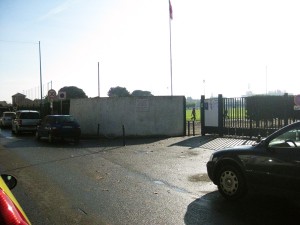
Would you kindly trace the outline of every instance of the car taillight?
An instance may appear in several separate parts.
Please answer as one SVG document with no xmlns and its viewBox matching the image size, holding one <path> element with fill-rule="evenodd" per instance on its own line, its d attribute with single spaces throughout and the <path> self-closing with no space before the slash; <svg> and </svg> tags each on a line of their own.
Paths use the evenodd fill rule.
<svg viewBox="0 0 300 225">
<path fill-rule="evenodd" d="M 1 188 L 0 190 L 0 220 L 1 224 L 6 225 L 29 225 L 29 224 L 22 213 L 20 211 L 15 205 L 12 201 L 5 193 Z"/>
</svg>

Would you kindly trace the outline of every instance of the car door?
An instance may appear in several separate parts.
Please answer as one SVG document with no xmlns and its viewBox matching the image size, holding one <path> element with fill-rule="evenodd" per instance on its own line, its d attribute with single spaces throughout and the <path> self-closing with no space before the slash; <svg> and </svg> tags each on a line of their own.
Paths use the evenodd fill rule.
<svg viewBox="0 0 300 225">
<path fill-rule="evenodd" d="M 268 153 L 269 169 L 269 176 L 274 186 L 280 188 L 300 192 L 300 139 L 299 141 L 300 128 L 296 128 L 288 131 L 270 141 L 269 145 L 267 148 Z"/>
<path fill-rule="evenodd" d="M 49 127 L 49 117 L 47 116 L 42 119 L 40 124 L 39 129 L 40 136 L 45 137 L 49 136 L 48 135 Z"/>
</svg>

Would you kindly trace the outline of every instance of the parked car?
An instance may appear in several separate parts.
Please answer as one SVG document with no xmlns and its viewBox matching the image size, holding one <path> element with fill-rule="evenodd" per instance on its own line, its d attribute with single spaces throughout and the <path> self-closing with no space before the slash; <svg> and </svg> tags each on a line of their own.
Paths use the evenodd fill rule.
<svg viewBox="0 0 300 225">
<path fill-rule="evenodd" d="M 36 137 L 39 141 L 40 138 L 47 138 L 50 143 L 54 141 L 55 139 L 60 138 L 58 139 L 72 138 L 75 142 L 79 142 L 80 137 L 81 133 L 81 129 L 79 124 L 73 116 L 69 115 L 47 115 L 47 116 L 43 118 L 39 124 L 38 124 L 36 132 Z"/>
<path fill-rule="evenodd" d="M 22 132 L 31 132 L 35 133 L 37 125 L 40 120 L 40 114 L 38 111 L 28 110 L 18 110 L 20 111 L 16 111 L 16 114 L 12 121 L 12 133 L 17 134 L 18 134 Z"/>
<path fill-rule="evenodd" d="M 224 149 L 213 153 L 207 163 L 207 172 L 209 177 L 217 187 L 222 196 L 229 200 L 235 200 L 245 196 L 248 190 L 260 191 L 272 193 L 274 191 L 283 195 L 290 196 L 290 194 L 300 194 L 300 122 L 296 122 L 280 129 L 258 143 L 251 146 L 242 146 Z"/>
<path fill-rule="evenodd" d="M 17 179 L 11 175 L 3 174 L 0 177 L 0 224 L 3 225 L 10 225 L 14 224 L 25 225 L 29 225 L 31 224 L 28 218 L 20 205 L 10 190 L 14 188 L 17 184 Z"/>
<path fill-rule="evenodd" d="M 7 112 L 3 112 L 2 117 L 0 119 L 0 126 L 5 127 L 11 127 L 12 123 L 12 118 L 15 117 L 16 113 L 15 115 L 15 112 L 5 111 Z"/>
</svg>

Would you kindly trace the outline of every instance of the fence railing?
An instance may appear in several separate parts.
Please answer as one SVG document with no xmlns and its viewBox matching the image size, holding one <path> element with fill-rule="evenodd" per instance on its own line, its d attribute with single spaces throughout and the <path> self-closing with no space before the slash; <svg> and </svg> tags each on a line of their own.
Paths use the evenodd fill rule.
<svg viewBox="0 0 300 225">
<path fill-rule="evenodd" d="M 203 136 L 207 133 L 219 134 L 220 136 L 229 135 L 255 137 L 259 135 L 262 136 L 266 136 L 272 133 L 278 129 L 284 126 L 294 122 L 300 119 L 300 111 L 294 110 L 294 96 L 289 96 L 286 94 L 283 96 L 258 96 L 235 98 L 223 98 L 221 94 L 218 97 L 218 127 L 211 127 L 205 126 L 204 109 L 205 108 L 201 107 L 201 132 Z M 201 101 L 202 107 L 204 104 L 204 96 L 202 96 Z"/>
</svg>

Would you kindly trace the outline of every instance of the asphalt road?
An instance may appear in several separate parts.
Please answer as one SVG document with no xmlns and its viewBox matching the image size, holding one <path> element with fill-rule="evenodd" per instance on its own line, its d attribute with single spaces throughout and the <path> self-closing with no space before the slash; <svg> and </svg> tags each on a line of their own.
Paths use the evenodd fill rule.
<svg viewBox="0 0 300 225">
<path fill-rule="evenodd" d="M 269 225 L 280 224 L 299 224 L 300 215 L 299 201 L 264 195 L 250 195 L 241 201 L 230 203 L 224 200 L 216 190 L 216 186 L 211 183 L 207 177 L 205 165 L 211 153 L 217 149 L 207 137 L 180 137 L 164 139 L 153 138 L 134 140 L 126 140 L 126 147 L 121 140 L 82 140 L 79 145 L 68 142 L 59 142 L 55 144 L 49 144 L 46 140 L 36 141 L 32 135 L 26 134 L 19 136 L 12 136 L 9 130 L 2 130 L 0 134 L 0 172 L 14 174 L 18 179 L 18 185 L 13 191 L 33 224 L 50 225 L 88 224 L 93 225 L 108 224 L 112 225 L 137 224 L 184 224 L 188 225 L 205 224 L 217 225 L 222 224 L 238 224 L 242 225 L 259 224 Z"/>
</svg>

